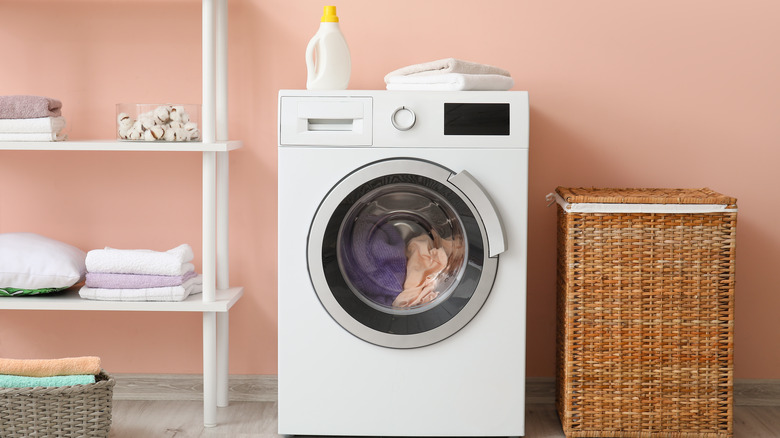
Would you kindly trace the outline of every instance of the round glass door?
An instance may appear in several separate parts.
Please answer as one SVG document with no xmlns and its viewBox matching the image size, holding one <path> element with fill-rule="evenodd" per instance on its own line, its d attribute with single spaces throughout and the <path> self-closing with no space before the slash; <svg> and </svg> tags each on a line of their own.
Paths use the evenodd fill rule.
<svg viewBox="0 0 780 438">
<path fill-rule="evenodd" d="M 407 183 L 390 183 L 368 192 L 352 206 L 341 223 L 336 243 L 338 265 L 352 293 L 376 310 L 399 315 L 425 311 L 446 300 L 455 288 L 464 270 L 467 250 L 464 244 L 464 227 L 459 217 L 446 199 L 438 193 L 424 186 Z"/>
<path fill-rule="evenodd" d="M 452 172 L 438 165 L 419 160 L 397 159 L 373 163 L 346 176 L 326 197 L 313 220 L 308 243 L 309 270 L 316 293 L 328 313 L 343 327 L 357 337 L 378 345 L 399 348 L 414 348 L 437 342 L 455 333 L 469 322 L 485 302 L 495 277 L 498 257 L 488 257 L 486 232 L 479 213 L 467 197 L 449 181 Z"/>
</svg>

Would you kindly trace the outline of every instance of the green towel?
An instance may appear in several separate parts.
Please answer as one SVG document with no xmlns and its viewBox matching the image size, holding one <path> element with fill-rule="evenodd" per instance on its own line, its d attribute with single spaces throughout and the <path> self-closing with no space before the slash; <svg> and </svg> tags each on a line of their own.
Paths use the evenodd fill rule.
<svg viewBox="0 0 780 438">
<path fill-rule="evenodd" d="M 36 387 L 53 387 L 79 385 L 95 383 L 95 375 L 74 375 L 43 377 L 33 377 L 12 375 L 0 374 L 0 388 L 13 388 Z"/>
</svg>

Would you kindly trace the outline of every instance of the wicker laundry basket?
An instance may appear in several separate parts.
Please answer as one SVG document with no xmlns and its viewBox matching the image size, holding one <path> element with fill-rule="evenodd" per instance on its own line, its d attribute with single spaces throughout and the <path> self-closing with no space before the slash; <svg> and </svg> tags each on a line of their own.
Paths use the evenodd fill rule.
<svg viewBox="0 0 780 438">
<path fill-rule="evenodd" d="M 111 426 L 112 397 L 115 380 L 103 371 L 96 378 L 96 383 L 58 387 L 0 388 L 0 438 L 11 438 L 44 437 L 50 438 L 93 437 L 108 437 Z"/>
<path fill-rule="evenodd" d="M 736 199 L 705 189 L 592 189 L 559 187 L 551 197 L 558 201 L 557 336 L 557 407 L 566 437 L 724 438 L 733 436 L 733 344 Z"/>
</svg>

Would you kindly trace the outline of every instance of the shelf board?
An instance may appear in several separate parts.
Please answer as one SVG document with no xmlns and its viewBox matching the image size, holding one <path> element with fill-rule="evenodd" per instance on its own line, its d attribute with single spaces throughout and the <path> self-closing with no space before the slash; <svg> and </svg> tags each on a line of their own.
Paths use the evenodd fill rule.
<svg viewBox="0 0 780 438">
<path fill-rule="evenodd" d="M 30 150 L 53 151 L 193 151 L 204 152 L 209 151 L 224 152 L 234 150 L 242 147 L 242 141 L 219 141 L 214 143 L 192 142 L 157 142 L 135 141 L 103 140 L 69 140 L 53 142 L 38 142 L 4 141 L 0 142 L 0 150 Z"/>
<path fill-rule="evenodd" d="M 13 297 L 0 297 L 0 310 L 46 310 L 97 311 L 160 311 L 183 312 L 227 312 L 238 300 L 243 294 L 243 287 L 236 287 L 216 291 L 216 298 L 214 302 L 202 302 L 202 294 L 190 295 L 187 299 L 177 302 L 153 302 L 147 301 L 137 302 L 115 301 L 104 301 L 83 299 L 79 296 L 77 287 L 58 293 L 44 295 Z"/>
</svg>

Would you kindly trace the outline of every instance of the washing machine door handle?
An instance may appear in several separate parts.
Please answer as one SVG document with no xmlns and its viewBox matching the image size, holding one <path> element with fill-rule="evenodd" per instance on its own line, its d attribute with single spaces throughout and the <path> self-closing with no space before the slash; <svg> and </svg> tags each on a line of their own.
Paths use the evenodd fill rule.
<svg viewBox="0 0 780 438">
<path fill-rule="evenodd" d="M 459 173 L 451 175 L 447 180 L 458 189 L 469 199 L 476 209 L 483 223 L 487 235 L 488 253 L 490 257 L 495 257 L 507 250 L 507 241 L 502 220 L 496 208 L 494 203 L 486 191 L 468 171 L 464 170 Z"/>
</svg>

